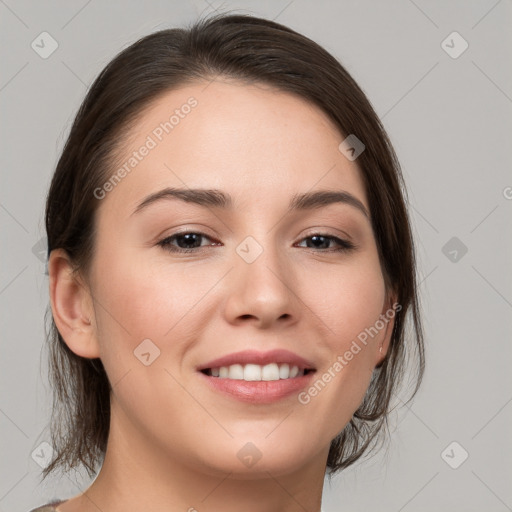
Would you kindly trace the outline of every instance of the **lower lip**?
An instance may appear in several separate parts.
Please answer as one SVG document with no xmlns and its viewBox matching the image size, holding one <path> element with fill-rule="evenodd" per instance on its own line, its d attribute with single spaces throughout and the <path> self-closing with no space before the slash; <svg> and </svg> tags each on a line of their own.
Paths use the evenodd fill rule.
<svg viewBox="0 0 512 512">
<path fill-rule="evenodd" d="M 272 381 L 249 381 L 212 377 L 199 372 L 200 376 L 206 380 L 207 385 L 216 390 L 244 402 L 264 404 L 273 403 L 293 395 L 297 394 L 307 386 L 308 386 L 315 372 L 311 372 L 303 376 Z"/>
</svg>

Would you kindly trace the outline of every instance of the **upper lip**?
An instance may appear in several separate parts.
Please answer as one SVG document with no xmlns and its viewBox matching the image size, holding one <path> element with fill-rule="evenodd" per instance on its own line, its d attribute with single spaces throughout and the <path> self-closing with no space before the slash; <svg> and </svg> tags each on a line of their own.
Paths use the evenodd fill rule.
<svg viewBox="0 0 512 512">
<path fill-rule="evenodd" d="M 255 364 L 263 366 L 267 364 L 274 363 L 282 364 L 287 363 L 291 366 L 296 366 L 300 369 L 315 369 L 313 364 L 309 361 L 298 355 L 290 351 L 283 349 L 276 349 L 270 351 L 262 352 L 251 350 L 247 350 L 234 353 L 221 357 L 199 366 L 198 369 L 199 371 L 207 369 L 224 367 L 236 364 Z"/>
</svg>

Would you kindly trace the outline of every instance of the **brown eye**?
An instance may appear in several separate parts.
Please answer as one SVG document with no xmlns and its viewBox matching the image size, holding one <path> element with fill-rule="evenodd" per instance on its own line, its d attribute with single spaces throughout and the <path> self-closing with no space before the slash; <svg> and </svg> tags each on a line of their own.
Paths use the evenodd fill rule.
<svg viewBox="0 0 512 512">
<path fill-rule="evenodd" d="M 356 247 L 353 243 L 346 240 L 341 239 L 337 237 L 325 234 L 318 233 L 303 239 L 306 243 L 306 247 L 324 252 L 336 252 L 347 251 L 355 249 Z M 337 248 L 330 245 L 333 241 Z"/>
<path fill-rule="evenodd" d="M 156 244 L 171 252 L 193 252 L 202 247 L 215 245 L 219 245 L 218 243 L 202 244 L 203 239 L 210 240 L 212 239 L 203 233 L 195 232 L 185 232 L 172 235 L 162 240 Z"/>
</svg>

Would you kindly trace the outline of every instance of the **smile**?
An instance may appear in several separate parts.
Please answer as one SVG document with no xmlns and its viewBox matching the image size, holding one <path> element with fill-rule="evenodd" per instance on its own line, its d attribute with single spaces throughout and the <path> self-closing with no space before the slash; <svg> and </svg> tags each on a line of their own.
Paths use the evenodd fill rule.
<svg viewBox="0 0 512 512">
<path fill-rule="evenodd" d="M 286 379 L 291 379 L 303 376 L 313 370 L 301 369 L 295 365 L 290 365 L 287 363 L 278 364 L 277 362 L 264 365 L 250 364 L 243 365 L 239 364 L 235 364 L 228 366 L 224 366 L 202 370 L 206 375 L 222 379 L 241 380 L 250 382 L 257 381 L 276 381 Z"/>
<path fill-rule="evenodd" d="M 310 384 L 311 379 L 316 370 L 311 362 L 287 350 L 278 349 L 267 352 L 260 352 L 252 350 L 234 353 L 221 357 L 197 367 L 199 375 L 210 389 L 228 398 L 253 404 L 270 404 L 296 395 Z"/>
</svg>

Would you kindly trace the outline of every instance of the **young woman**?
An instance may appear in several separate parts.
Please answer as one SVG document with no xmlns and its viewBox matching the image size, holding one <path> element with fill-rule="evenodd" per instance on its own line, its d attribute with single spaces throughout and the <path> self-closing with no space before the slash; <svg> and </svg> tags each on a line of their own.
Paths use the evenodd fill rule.
<svg viewBox="0 0 512 512">
<path fill-rule="evenodd" d="M 123 512 L 127 510 L 176 511 L 320 511 L 324 477 L 351 465 L 380 439 L 390 405 L 410 361 L 417 390 L 423 370 L 423 343 L 416 285 L 414 253 L 399 164 L 385 132 L 365 95 L 337 60 L 311 40 L 277 23 L 249 16 L 223 15 L 199 21 L 189 29 L 164 30 L 145 37 L 120 53 L 98 76 L 79 110 L 55 172 L 46 203 L 51 311 L 49 342 L 52 381 L 55 392 L 51 434 L 55 457 L 43 475 L 84 465 L 95 480 L 85 492 L 37 510 Z"/>
</svg>

